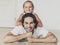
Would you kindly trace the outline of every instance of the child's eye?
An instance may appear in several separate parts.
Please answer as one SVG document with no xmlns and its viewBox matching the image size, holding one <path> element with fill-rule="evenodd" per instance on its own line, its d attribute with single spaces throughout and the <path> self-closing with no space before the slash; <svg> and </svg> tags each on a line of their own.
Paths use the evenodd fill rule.
<svg viewBox="0 0 60 45">
<path fill-rule="evenodd" d="M 25 8 L 27 8 L 26 6 Z"/>
<path fill-rule="evenodd" d="M 23 7 L 26 8 L 28 7 Z"/>
<path fill-rule="evenodd" d="M 33 8 L 31 6 L 28 8 Z"/>
</svg>

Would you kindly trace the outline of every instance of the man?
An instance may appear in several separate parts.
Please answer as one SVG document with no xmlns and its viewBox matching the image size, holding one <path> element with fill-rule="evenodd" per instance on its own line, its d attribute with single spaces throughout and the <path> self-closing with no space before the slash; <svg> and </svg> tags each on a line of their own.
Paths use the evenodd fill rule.
<svg viewBox="0 0 60 45">
<path fill-rule="evenodd" d="M 20 40 L 25 39 L 29 42 L 57 42 L 57 40 L 55 36 L 55 35 L 50 32 L 49 32 L 45 29 L 42 27 L 37 27 L 37 23 L 38 23 L 35 16 L 33 14 L 29 13 L 25 14 L 22 18 L 22 25 L 17 27 L 14 27 L 16 28 L 9 32 L 8 33 L 5 38 L 4 41 L 5 43 L 14 42 Z"/>
</svg>

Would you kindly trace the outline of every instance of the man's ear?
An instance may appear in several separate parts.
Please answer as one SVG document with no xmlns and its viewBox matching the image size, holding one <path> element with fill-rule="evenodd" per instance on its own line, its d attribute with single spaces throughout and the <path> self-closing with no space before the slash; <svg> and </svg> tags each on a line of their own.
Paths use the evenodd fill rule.
<svg viewBox="0 0 60 45">
<path fill-rule="evenodd" d="M 38 24 L 34 23 L 35 28 L 38 26 L 36 25 Z"/>
<path fill-rule="evenodd" d="M 37 23 L 34 23 L 34 27 L 36 24 Z"/>
<path fill-rule="evenodd" d="M 24 23 L 22 23 L 23 28 L 24 27 Z"/>
</svg>

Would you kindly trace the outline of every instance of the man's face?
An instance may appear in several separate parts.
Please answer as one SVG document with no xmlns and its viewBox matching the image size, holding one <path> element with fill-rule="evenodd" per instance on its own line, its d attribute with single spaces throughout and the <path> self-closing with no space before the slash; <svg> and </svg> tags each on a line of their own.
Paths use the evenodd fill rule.
<svg viewBox="0 0 60 45">
<path fill-rule="evenodd" d="M 25 28 L 26 32 L 31 32 L 33 29 L 34 31 L 35 25 L 34 21 L 33 23 L 33 18 L 31 17 L 26 17 L 24 20 L 23 26 L 24 24 L 24 30 Z"/>
</svg>

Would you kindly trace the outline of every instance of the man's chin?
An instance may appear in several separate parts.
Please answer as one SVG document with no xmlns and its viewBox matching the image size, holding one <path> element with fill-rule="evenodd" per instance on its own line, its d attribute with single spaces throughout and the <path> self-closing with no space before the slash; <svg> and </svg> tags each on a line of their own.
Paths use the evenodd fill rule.
<svg viewBox="0 0 60 45">
<path fill-rule="evenodd" d="M 29 33 L 30 32 L 32 31 L 25 31 Z"/>
<path fill-rule="evenodd" d="M 26 30 L 26 32 L 31 32 L 31 30 Z"/>
</svg>

